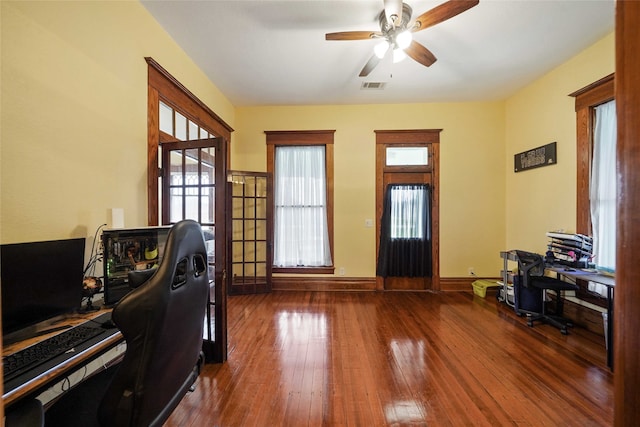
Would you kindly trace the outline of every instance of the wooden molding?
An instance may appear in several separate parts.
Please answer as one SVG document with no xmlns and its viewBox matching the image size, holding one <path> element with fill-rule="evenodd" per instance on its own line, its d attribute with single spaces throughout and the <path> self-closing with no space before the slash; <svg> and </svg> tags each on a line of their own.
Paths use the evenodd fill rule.
<svg viewBox="0 0 640 427">
<path fill-rule="evenodd" d="M 640 222 L 637 215 L 640 210 L 640 74 L 640 42 L 640 1 L 616 1 L 616 75 L 615 90 L 618 125 L 617 156 L 618 197 L 617 208 L 617 239 L 615 305 L 614 318 L 614 426 L 635 426 L 640 418 L 640 386 L 640 359 L 637 352 L 640 347 L 640 317 L 637 312 L 640 305 L 640 293 L 637 285 L 640 272 L 638 257 L 640 250 Z"/>
<path fill-rule="evenodd" d="M 376 287 L 376 278 L 357 278 L 335 277 L 331 278 L 315 277 L 279 277 L 273 276 L 272 281 L 272 289 L 280 291 L 284 290 L 289 291 L 295 290 L 296 291 L 374 291 Z"/>
<path fill-rule="evenodd" d="M 281 277 L 273 276 L 272 289 L 280 291 L 284 290 L 309 291 L 376 291 L 376 277 L 357 278 L 339 277 Z M 465 277 L 454 277 L 450 278 L 440 278 L 440 291 L 448 292 L 463 291 L 472 292 L 472 283 L 476 280 L 484 279 L 489 280 L 501 280 L 497 277 L 493 278 Z"/>
</svg>

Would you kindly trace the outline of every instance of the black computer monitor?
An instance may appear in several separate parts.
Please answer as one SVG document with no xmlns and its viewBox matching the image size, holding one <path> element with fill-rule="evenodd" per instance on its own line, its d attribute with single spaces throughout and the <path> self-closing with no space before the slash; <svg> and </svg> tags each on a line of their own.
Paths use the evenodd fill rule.
<svg viewBox="0 0 640 427">
<path fill-rule="evenodd" d="M 69 239 L 26 243 L 6 244 L 0 246 L 0 261 L 2 309 L 2 329 L 5 343 L 13 341 L 10 336 L 37 324 L 79 310 L 82 300 L 82 287 L 84 263 L 85 238 Z"/>
</svg>

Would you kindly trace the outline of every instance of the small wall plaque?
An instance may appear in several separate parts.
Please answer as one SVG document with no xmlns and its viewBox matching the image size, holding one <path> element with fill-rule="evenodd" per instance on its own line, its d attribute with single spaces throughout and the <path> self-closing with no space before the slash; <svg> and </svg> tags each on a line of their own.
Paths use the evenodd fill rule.
<svg viewBox="0 0 640 427">
<path fill-rule="evenodd" d="M 552 142 L 552 143 L 514 155 L 514 171 L 519 172 L 535 168 L 551 165 L 557 163 L 556 142 Z"/>
</svg>

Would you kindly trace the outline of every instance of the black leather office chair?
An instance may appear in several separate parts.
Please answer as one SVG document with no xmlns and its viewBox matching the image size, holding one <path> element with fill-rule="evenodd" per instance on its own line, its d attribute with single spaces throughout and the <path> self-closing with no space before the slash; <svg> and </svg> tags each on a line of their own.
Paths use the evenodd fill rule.
<svg viewBox="0 0 640 427">
<path fill-rule="evenodd" d="M 534 321 L 539 320 L 559 328 L 562 334 L 568 334 L 568 327 L 572 326 L 571 322 L 567 319 L 562 317 L 563 309 L 563 300 L 560 294 L 561 291 L 574 290 L 580 289 L 577 285 L 553 278 L 544 276 L 544 261 L 542 256 L 538 254 L 519 250 L 516 253 L 518 261 L 519 279 L 520 284 L 526 289 L 538 289 L 541 295 L 541 311 L 537 313 L 529 311 L 523 311 L 527 316 L 527 320 L 528 326 L 533 327 Z M 553 315 L 547 312 L 546 303 L 546 290 L 552 290 L 556 292 L 556 307 Z"/>
<path fill-rule="evenodd" d="M 80 425 L 123 426 L 161 426 L 170 415 L 197 378 L 203 358 L 202 353 L 203 327 L 209 288 L 207 270 L 207 256 L 201 227 L 195 221 L 185 220 L 174 225 L 169 232 L 163 258 L 156 272 L 144 283 L 123 297 L 113 309 L 112 318 L 126 340 L 127 348 L 122 362 L 113 370 L 104 371 L 100 376 L 112 378 L 102 395 L 98 393 L 100 380 L 99 375 L 81 383 L 45 412 L 45 427 Z"/>
</svg>

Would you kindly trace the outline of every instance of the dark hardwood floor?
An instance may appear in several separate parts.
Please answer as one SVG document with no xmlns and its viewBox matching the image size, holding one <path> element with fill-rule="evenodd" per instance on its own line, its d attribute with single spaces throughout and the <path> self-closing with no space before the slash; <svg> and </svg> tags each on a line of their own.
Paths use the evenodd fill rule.
<svg viewBox="0 0 640 427">
<path fill-rule="evenodd" d="M 227 363 L 206 365 L 194 391 L 186 396 L 171 417 L 166 426 L 394 426 L 415 425 L 444 426 L 609 426 L 613 419 L 613 374 L 606 368 L 603 338 L 577 327 L 566 337 L 550 326 L 540 325 L 530 328 L 507 307 L 497 302 L 492 294 L 483 299 L 466 292 L 437 293 L 386 292 L 280 292 L 269 294 L 230 297 L 228 301 L 229 355 Z"/>
</svg>

